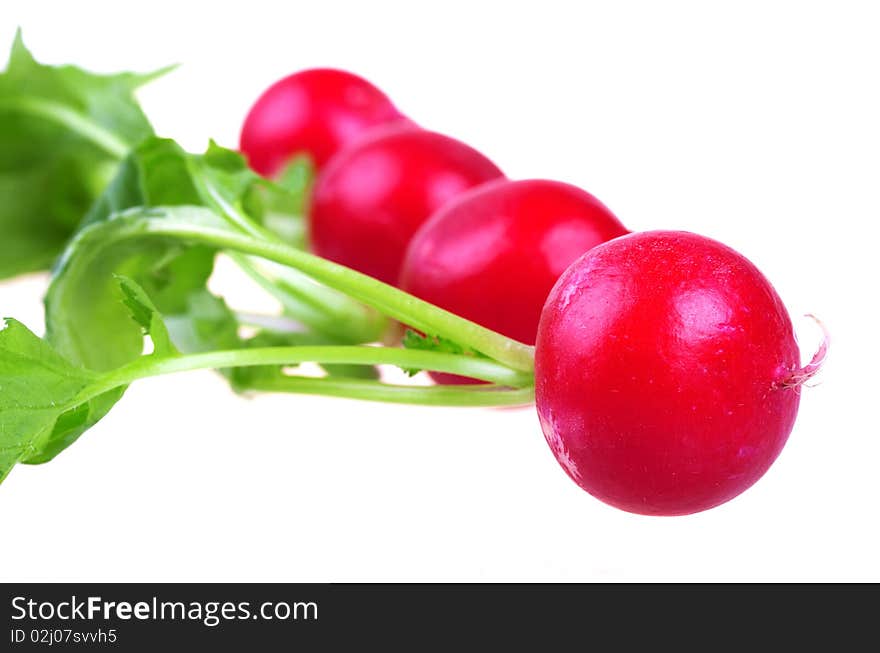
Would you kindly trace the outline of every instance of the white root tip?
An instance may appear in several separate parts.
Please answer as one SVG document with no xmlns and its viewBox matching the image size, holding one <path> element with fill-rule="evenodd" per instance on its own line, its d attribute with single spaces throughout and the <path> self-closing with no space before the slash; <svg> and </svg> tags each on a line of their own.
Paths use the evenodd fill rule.
<svg viewBox="0 0 880 653">
<path fill-rule="evenodd" d="M 829 331 L 821 320 L 813 314 L 806 314 L 805 316 L 815 321 L 823 332 L 823 339 L 818 349 L 813 356 L 809 363 L 796 370 L 789 376 L 779 383 L 779 387 L 798 388 L 803 386 L 819 372 L 827 357 L 831 339 Z"/>
</svg>

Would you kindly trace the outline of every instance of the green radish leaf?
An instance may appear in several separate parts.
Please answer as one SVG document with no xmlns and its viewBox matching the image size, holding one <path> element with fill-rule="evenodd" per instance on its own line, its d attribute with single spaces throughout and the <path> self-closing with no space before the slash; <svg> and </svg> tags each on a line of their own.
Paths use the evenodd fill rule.
<svg viewBox="0 0 880 653">
<path fill-rule="evenodd" d="M 164 317 L 172 340 L 181 351 L 193 353 L 215 350 L 234 349 L 242 346 L 242 341 L 238 334 L 239 323 L 235 315 L 222 298 L 216 296 L 204 289 L 193 292 L 188 296 L 185 310 Z"/>
<path fill-rule="evenodd" d="M 72 365 L 18 321 L 8 318 L 0 322 L 0 427 L 0 482 L 17 462 L 41 462 L 74 440 L 81 433 L 103 416 L 121 392 L 108 393 L 91 401 L 80 401 L 77 397 L 97 379 L 96 373 Z"/>
<path fill-rule="evenodd" d="M 206 284 L 211 274 L 216 252 L 212 247 L 191 244 L 185 237 L 156 237 L 145 232 L 150 221 L 132 217 L 129 209 L 148 219 L 150 207 L 184 207 L 174 215 L 177 223 L 200 225 L 222 230 L 239 230 L 238 226 L 218 213 L 193 207 L 213 207 L 219 203 L 237 206 L 253 184 L 263 184 L 263 180 L 247 168 L 241 156 L 212 144 L 206 156 L 189 155 L 173 140 L 150 137 L 131 151 L 100 198 L 95 202 L 56 267 L 46 299 L 48 338 L 61 353 L 75 362 L 97 370 L 112 369 L 141 355 L 142 333 L 128 318 L 125 308 L 119 304 L 114 274 L 123 275 L 142 287 L 163 315 L 185 315 L 192 307 L 191 295 L 207 293 Z M 163 215 L 164 208 L 152 216 Z M 118 216 L 128 215 L 117 223 Z"/>
<path fill-rule="evenodd" d="M 293 245 L 304 230 L 302 213 L 308 181 L 300 180 L 291 192 L 253 172 L 239 153 L 221 147 L 212 141 L 203 155 L 186 153 L 174 140 L 153 137 L 146 140 L 128 155 L 105 192 L 91 208 L 84 220 L 85 225 L 106 219 L 109 215 L 133 207 L 192 205 L 212 208 L 222 216 L 228 212 L 247 215 L 236 222 L 227 217 L 233 225 L 248 231 L 259 225 L 271 230 L 272 224 L 280 228 L 275 235 Z"/>
<path fill-rule="evenodd" d="M 0 74 L 0 278 L 46 268 L 51 264 L 88 209 L 110 180 L 119 162 L 131 148 L 153 134 L 153 130 L 133 95 L 139 86 L 165 73 L 168 69 L 145 75 L 130 74 L 96 75 L 72 66 L 49 66 L 38 63 L 26 48 L 19 31 L 16 35 L 6 70 Z"/>
<path fill-rule="evenodd" d="M 308 156 L 296 156 L 286 164 L 277 178 L 276 185 L 286 193 L 290 203 L 285 207 L 287 212 L 294 214 L 301 215 L 305 213 L 309 197 L 314 181 L 316 172 L 314 164 Z"/>
<path fill-rule="evenodd" d="M 237 153 L 220 147 L 212 142 L 204 155 L 189 154 L 173 140 L 151 137 L 133 149 L 122 163 L 115 177 L 85 217 L 84 226 L 105 220 L 115 213 L 135 207 L 180 206 L 202 206 L 214 209 L 222 217 L 224 207 L 238 208 L 259 187 L 269 183 L 248 168 L 242 156 Z M 252 228 L 253 224 L 244 224 L 244 228 Z M 254 216 L 247 216 L 256 219 L 260 217 L 259 212 Z M 230 224 L 240 226 L 230 220 Z"/>
<path fill-rule="evenodd" d="M 203 257 L 210 263 L 213 252 L 204 246 L 195 246 L 192 240 L 202 232 L 229 233 L 229 226 L 212 211 L 199 207 L 172 207 L 151 209 L 138 208 L 110 215 L 107 219 L 87 225 L 74 236 L 57 265 L 45 300 L 47 339 L 59 353 L 74 363 L 98 371 L 114 369 L 140 356 L 143 349 L 143 326 L 132 320 L 126 307 L 120 300 L 118 283 L 114 275 L 122 275 L 145 288 L 158 310 L 167 315 L 186 310 L 190 293 L 204 290 L 210 270 Z"/>
<path fill-rule="evenodd" d="M 255 193 L 248 196 L 245 208 L 249 213 L 259 213 L 263 225 L 285 242 L 303 249 L 308 248 L 304 218 L 315 177 L 315 168 L 308 157 L 294 157 L 284 168 L 274 184 L 268 183 L 255 186 Z M 253 201 L 258 203 L 257 208 L 252 205 Z"/>
<path fill-rule="evenodd" d="M 189 156 L 194 178 L 204 204 L 223 213 L 227 206 L 239 209 L 285 243 L 301 248 L 305 247 L 305 234 L 304 221 L 305 209 L 315 172 L 307 158 L 296 158 L 286 166 L 278 182 L 273 182 L 258 175 L 251 170 L 241 154 L 224 148 L 211 141 L 205 155 Z"/>
<path fill-rule="evenodd" d="M 113 214 L 136 207 L 187 205 L 203 205 L 202 201 L 193 181 L 188 163 L 188 154 L 173 140 L 153 137 L 144 141 L 130 152 L 120 165 L 115 176 L 101 196 L 90 209 L 83 220 L 83 227 L 109 219 Z"/>
<path fill-rule="evenodd" d="M 111 369 L 140 354 L 141 334 L 131 326 L 117 300 L 112 274 L 124 274 L 143 287 L 159 311 L 177 327 L 190 332 L 181 336 L 187 345 L 178 344 L 182 352 L 197 351 L 194 325 L 205 320 L 198 313 L 199 304 L 206 305 L 207 281 L 211 274 L 216 252 L 212 247 L 191 244 L 184 238 L 146 238 L 144 247 L 135 250 L 133 244 L 117 247 L 102 242 L 104 232 L 80 236 L 98 225 L 108 223 L 126 211 L 163 207 L 160 212 L 175 207 L 202 207 L 213 210 L 213 227 L 271 238 L 255 220 L 266 218 L 270 204 L 283 195 L 292 211 L 295 199 L 248 168 L 242 156 L 212 143 L 204 155 L 188 154 L 173 140 L 150 137 L 133 149 L 120 166 L 116 176 L 92 207 L 56 269 L 47 298 L 47 332 L 52 343 L 71 360 L 97 370 Z M 265 285 L 300 319 L 332 327 L 338 323 L 347 334 L 352 320 L 328 318 L 307 302 L 296 302 L 303 293 L 266 278 Z M 303 283 L 347 310 L 365 311 L 362 307 L 349 308 L 354 302 L 307 279 Z M 82 251 L 106 246 L 109 253 L 82 263 Z M 188 327 L 186 314 L 196 309 Z M 235 339 L 227 337 L 226 346 L 235 346 Z M 228 324 L 221 328 L 228 334 L 234 331 Z M 246 212 L 241 207 L 247 204 L 253 207 Z M 306 174 L 300 165 L 299 177 Z"/>
<path fill-rule="evenodd" d="M 157 208 L 151 219 L 174 212 L 175 223 L 189 225 L 192 217 L 196 230 L 209 223 L 212 229 L 260 235 L 261 226 L 240 209 L 246 203 L 261 208 L 263 199 L 284 194 L 279 188 L 251 171 L 239 154 L 212 144 L 204 155 L 189 155 L 173 140 L 150 137 L 131 151 L 100 198 L 95 202 L 56 267 L 46 299 L 47 336 L 54 346 L 72 361 L 97 370 L 113 369 L 141 354 L 142 336 L 118 301 L 114 274 L 124 275 L 142 287 L 158 309 L 174 326 L 172 340 L 181 337 L 180 351 L 203 351 L 210 342 L 199 346 L 195 335 L 206 333 L 205 318 L 198 310 L 210 304 L 206 284 L 212 272 L 216 249 L 203 244 L 195 244 L 183 236 L 161 236 L 134 233 L 150 224 L 149 208 Z M 242 346 L 236 335 L 237 325 L 230 313 L 207 331 L 224 334 L 225 347 Z M 120 223 L 115 222 L 122 213 L 128 216 Z M 260 208 L 255 217 L 265 215 Z"/>
<path fill-rule="evenodd" d="M 60 417 L 53 431 L 40 452 L 21 461 L 27 463 L 42 463 L 49 460 L 69 446 L 83 433 L 103 417 L 122 396 L 127 386 L 122 385 L 98 394 L 80 403 Z M 165 323 L 149 297 L 141 287 L 129 278 L 117 276 L 120 302 L 129 312 L 132 319 L 152 341 L 154 346 L 151 358 L 167 358 L 180 355 L 171 341 Z M 77 374 L 87 374 L 95 380 L 94 373 L 81 368 L 76 368 Z M 57 356 L 47 343 L 43 342 L 41 347 Z"/>
<path fill-rule="evenodd" d="M 102 388 L 104 377 L 101 373 L 73 364 L 55 350 L 50 343 L 37 337 L 18 321 L 9 319 L 0 322 L 0 339 L 0 482 L 17 462 L 36 464 L 48 461 L 73 443 L 79 436 L 103 417 L 122 396 L 127 386 L 112 384 Z M 143 288 L 129 278 L 116 276 L 119 303 L 128 311 L 130 323 L 138 330 L 149 335 L 154 345 L 153 350 L 145 359 L 157 360 L 178 357 L 179 353 L 171 341 L 164 320 Z"/>
<path fill-rule="evenodd" d="M 283 242 L 299 248 L 305 248 L 305 209 L 314 175 L 314 171 L 307 159 L 294 159 L 284 170 L 284 175 L 279 183 L 263 178 L 252 171 L 241 154 L 224 148 L 211 141 L 205 154 L 200 156 L 190 155 L 190 164 L 203 204 L 225 214 L 230 206 L 236 211 L 241 211 Z"/>
<path fill-rule="evenodd" d="M 134 320 L 152 340 L 154 347 L 154 355 L 161 356 L 173 356 L 180 354 L 172 342 L 164 320 L 143 288 L 131 279 L 121 275 L 115 275 L 123 296 L 122 302 Z"/>
<path fill-rule="evenodd" d="M 185 310 L 165 318 L 172 339 L 183 352 L 196 353 L 218 350 L 229 350 L 247 347 L 250 341 L 239 337 L 239 323 L 236 316 L 223 299 L 204 289 L 190 294 L 188 298 L 188 304 Z M 219 369 L 218 371 L 230 382 L 234 390 L 239 390 L 239 385 L 246 377 L 256 375 L 259 368 Z"/>
</svg>

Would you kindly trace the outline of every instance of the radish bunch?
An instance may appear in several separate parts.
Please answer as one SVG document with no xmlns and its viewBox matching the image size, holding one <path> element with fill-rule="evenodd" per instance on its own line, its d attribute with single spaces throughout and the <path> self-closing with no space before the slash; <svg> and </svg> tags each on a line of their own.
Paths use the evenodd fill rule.
<svg viewBox="0 0 880 653">
<path fill-rule="evenodd" d="M 316 144 L 307 138 L 277 141 L 288 156 L 305 152 L 321 167 L 308 215 L 312 245 L 318 254 L 350 266 L 520 342 L 535 345 L 536 406 L 545 438 L 561 466 L 579 486 L 603 501 L 627 511 L 655 515 L 679 515 L 705 510 L 733 498 L 758 480 L 778 456 L 795 422 L 801 385 L 817 366 L 802 367 L 789 315 L 770 283 L 746 258 L 720 243 L 691 233 L 662 231 L 631 234 L 598 199 L 573 186 L 546 180 L 509 181 L 483 156 L 460 142 L 421 129 L 389 109 L 384 115 L 398 126 L 367 130 L 344 144 L 332 139 Z M 285 114 L 299 121 L 300 104 L 267 106 L 266 96 L 255 105 L 242 133 L 241 150 L 258 165 L 265 156 L 251 145 L 251 125 L 262 122 L 283 125 Z M 320 122 L 352 109 L 344 93 L 329 99 L 319 76 L 341 74 L 308 70 L 278 83 L 300 88 L 313 83 L 326 117 L 311 116 Z M 366 103 L 363 114 L 351 113 L 349 123 L 367 127 L 376 109 Z M 431 374 L 438 383 L 466 383 L 474 380 L 444 373 Z M 364 81 L 368 97 L 386 97 Z M 325 152 L 338 144 L 338 153 L 327 162 Z"/>
<path fill-rule="evenodd" d="M 692 233 L 664 231 L 631 233 L 597 197 L 571 185 L 549 180 L 509 180 L 489 158 L 458 140 L 422 128 L 401 113 L 381 90 L 345 70 L 317 69 L 295 73 L 273 84 L 253 105 L 241 131 L 240 154 L 213 144 L 202 154 L 189 153 L 173 140 L 156 137 L 133 94 L 136 87 L 160 75 L 95 75 L 72 66 L 45 66 L 34 59 L 18 35 L 0 85 L 0 157 L 6 157 L 8 183 L 0 187 L 0 278 L 53 266 L 45 300 L 46 330 L 42 339 L 11 317 L 0 321 L 0 482 L 16 464 L 50 461 L 98 422 L 138 379 L 197 369 L 217 369 L 237 392 L 287 392 L 428 405 L 521 406 L 535 400 L 541 428 L 560 466 L 585 491 L 622 510 L 653 515 L 679 515 L 705 510 L 733 498 L 760 478 L 779 454 L 793 426 L 803 383 L 819 369 L 826 345 L 803 367 L 789 316 L 770 283 L 749 261 L 724 245 Z M 216 256 L 222 252 L 282 306 L 282 315 L 239 312 L 209 285 Z M 432 375 L 434 385 L 396 384 L 377 372 L 383 364 Z"/>
</svg>

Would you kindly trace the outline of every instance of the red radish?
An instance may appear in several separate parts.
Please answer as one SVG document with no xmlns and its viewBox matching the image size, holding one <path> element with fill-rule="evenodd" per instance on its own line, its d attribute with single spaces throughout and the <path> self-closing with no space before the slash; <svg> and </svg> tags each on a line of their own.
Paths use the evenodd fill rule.
<svg viewBox="0 0 880 653">
<path fill-rule="evenodd" d="M 355 269 L 390 284 L 397 284 L 406 247 L 416 230 L 437 210 L 454 197 L 468 189 L 504 175 L 491 161 L 474 149 L 452 138 L 408 125 L 379 130 L 361 140 L 332 159 L 316 180 L 309 212 L 310 239 L 314 251 L 321 256 Z"/>
<path fill-rule="evenodd" d="M 542 307 L 554 283 L 572 262 L 592 247 L 628 232 L 616 217 L 592 195 L 572 185 L 548 180 L 507 181 L 499 180 L 470 191 L 449 203 L 423 225 L 409 245 L 401 277 L 401 288 L 425 300 L 524 343 L 534 344 Z M 431 374 L 439 382 L 461 382 L 466 379 L 446 374 Z"/>
<path fill-rule="evenodd" d="M 752 263 L 730 248 L 707 238 L 684 232 L 658 231 L 628 235 L 598 246 L 576 261 L 556 283 L 543 310 L 536 346 L 536 403 L 543 431 L 559 463 L 577 484 L 599 499 L 624 510 L 651 515 L 681 515 L 708 509 L 735 497 L 758 480 L 778 456 L 792 428 L 799 403 L 798 385 L 816 369 L 799 367 L 799 352 L 787 311 L 769 282 Z"/>
<path fill-rule="evenodd" d="M 405 119 L 383 92 L 362 78 L 346 71 L 331 69 L 309 69 L 287 76 L 271 86 L 260 96 L 247 115 L 241 132 L 240 147 L 254 170 L 263 175 L 270 176 L 278 172 L 290 158 L 298 154 L 307 154 L 319 168 L 335 153 L 371 128 L 391 122 Z"/>
</svg>

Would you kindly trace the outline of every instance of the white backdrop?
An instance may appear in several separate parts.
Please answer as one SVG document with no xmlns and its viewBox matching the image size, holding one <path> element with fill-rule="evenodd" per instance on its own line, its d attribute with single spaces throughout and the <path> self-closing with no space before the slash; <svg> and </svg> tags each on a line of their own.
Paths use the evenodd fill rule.
<svg viewBox="0 0 880 653">
<path fill-rule="evenodd" d="M 617 580 L 880 580 L 880 527 L 878 523 L 880 432 L 872 408 L 877 402 L 877 254 L 880 164 L 880 24 L 874 2 L 645 2 L 437 3 L 342 2 L 148 3 L 4 1 L 0 7 L 0 48 L 10 44 L 17 24 L 40 61 L 76 63 L 97 71 L 148 70 L 176 61 L 184 66 L 143 90 L 140 98 L 159 132 L 200 150 L 211 136 L 234 148 L 245 111 L 265 85 L 301 67 L 328 65 L 352 69 L 378 84 L 417 122 L 467 141 L 494 159 L 512 178 L 545 177 L 576 183 L 601 198 L 631 229 L 682 228 L 718 238 L 750 257 L 773 282 L 798 324 L 805 356 L 810 357 L 819 337 L 814 326 L 797 316 L 813 311 L 827 323 L 834 342 L 818 386 L 805 390 L 798 422 L 781 458 L 754 488 L 727 505 L 688 518 L 646 518 L 619 512 L 589 497 L 564 475 L 544 442 L 533 410 L 437 409 L 282 396 L 240 399 L 208 371 L 139 382 L 99 425 L 47 466 L 18 466 L 0 488 L 0 580 L 326 581 Z M 41 296 L 47 279 L 37 275 L 0 284 L 0 311 L 42 331 Z M 249 288 L 222 274 L 215 282 L 233 301 L 260 304 Z"/>
</svg>

